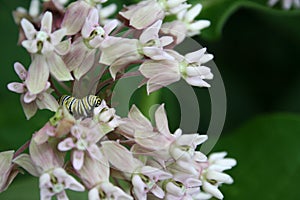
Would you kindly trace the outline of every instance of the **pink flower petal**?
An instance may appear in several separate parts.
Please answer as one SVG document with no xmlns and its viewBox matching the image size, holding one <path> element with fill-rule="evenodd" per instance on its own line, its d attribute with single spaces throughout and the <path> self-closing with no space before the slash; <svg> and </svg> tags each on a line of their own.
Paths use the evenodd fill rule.
<svg viewBox="0 0 300 200">
<path fill-rule="evenodd" d="M 155 91 L 161 88 L 171 84 L 172 83 L 176 82 L 180 80 L 180 77 L 176 75 L 178 74 L 164 72 L 150 78 L 147 83 L 147 93 L 150 94 L 150 93 Z"/>
<path fill-rule="evenodd" d="M 97 51 L 92 51 L 94 50 L 90 51 L 86 54 L 86 55 L 81 65 L 79 65 L 79 67 L 74 70 L 74 75 L 77 80 L 78 80 L 90 70 L 93 66 L 95 59 L 95 52 Z"/>
<path fill-rule="evenodd" d="M 206 51 L 206 48 L 203 48 L 199 50 L 194 52 L 189 53 L 185 55 L 186 60 L 190 63 L 198 63 L 199 61 Z"/>
<path fill-rule="evenodd" d="M 99 160 L 97 161 L 101 161 L 103 158 L 103 156 L 99 148 L 96 144 L 94 144 L 89 147 L 88 148 L 89 155 L 94 159 Z"/>
<path fill-rule="evenodd" d="M 66 28 L 67 32 L 66 31 L 66 35 L 73 35 L 77 33 L 82 27 L 89 12 L 91 8 L 91 6 L 87 3 L 84 1 L 76 1 L 69 5 L 64 16 L 63 23 L 62 21 L 61 27 Z"/>
<path fill-rule="evenodd" d="M 59 143 L 57 148 L 61 151 L 67 151 L 72 149 L 72 147 L 73 149 L 75 145 L 73 139 L 69 137 L 69 138 L 64 139 L 64 140 Z"/>
<path fill-rule="evenodd" d="M 25 92 L 25 87 L 23 83 L 13 82 L 11 84 L 10 82 L 7 86 L 7 88 L 11 91 L 22 94 L 23 93 Z"/>
<path fill-rule="evenodd" d="M 123 172 L 132 173 L 136 168 L 141 166 L 142 164 L 141 162 L 133 157 L 132 153 L 123 146 L 113 141 L 106 141 L 101 143 L 103 152 L 105 156 L 109 161 L 112 165 Z"/>
<path fill-rule="evenodd" d="M 49 75 L 49 68 L 47 64 L 46 63 L 45 58 L 41 55 L 37 55 L 33 57 L 33 60 L 30 66 L 28 71 L 28 75 L 26 80 L 25 83 L 29 91 L 33 94 L 37 94 L 43 91 L 47 82 Z"/>
<path fill-rule="evenodd" d="M 35 102 L 27 103 L 24 102 L 24 95 L 21 95 L 21 104 L 24 112 L 27 119 L 28 120 L 33 116 L 34 116 L 37 110 L 38 109 L 36 104 Z"/>
<path fill-rule="evenodd" d="M 41 94 L 38 97 L 37 102 L 36 100 L 37 105 L 39 108 L 40 109 L 47 109 L 51 111 L 56 112 L 59 106 L 56 99 L 50 94 L 45 92 Z"/>
<path fill-rule="evenodd" d="M 30 103 L 34 101 L 36 99 L 37 95 L 35 94 L 30 94 L 30 92 L 26 92 L 24 96 L 24 102 L 26 103 Z"/>
<path fill-rule="evenodd" d="M 52 148 L 52 146 L 47 143 L 39 144 L 39 145 L 33 140 L 31 140 L 29 150 L 31 157 L 32 160 L 35 166 L 43 171 L 46 171 L 52 169 L 56 167 L 61 167 L 61 163 L 62 164 L 60 155 Z"/>
<path fill-rule="evenodd" d="M 81 169 L 82 165 L 83 167 L 84 157 L 84 153 L 83 151 L 75 150 L 72 153 L 72 164 L 74 168 L 74 169 L 78 170 Z"/>
<path fill-rule="evenodd" d="M 158 39 L 158 33 L 162 23 L 162 20 L 159 20 L 157 21 L 152 25 L 146 29 L 144 30 L 139 39 L 142 44 L 144 44 L 151 40 L 155 40 Z"/>
<path fill-rule="evenodd" d="M 156 110 L 155 114 L 155 118 L 156 126 L 159 132 L 163 134 L 167 137 L 171 137 L 170 136 L 171 133 L 170 133 L 168 125 L 168 121 L 166 113 L 164 108 L 164 104 L 163 104 Z"/>
<path fill-rule="evenodd" d="M 61 58 L 61 57 L 56 54 L 52 53 L 51 55 L 47 56 L 47 57 L 46 61 L 50 71 L 53 76 L 59 81 L 66 81 L 73 80 L 73 78 L 71 74 L 65 64 Z"/>
<path fill-rule="evenodd" d="M 20 155 L 13 160 L 13 162 L 20 166 L 24 169 L 29 173 L 34 176 L 39 177 L 39 176 L 41 172 L 38 171 L 34 165 L 29 155 L 27 154 L 22 154 Z M 0 168 L 1 170 L 1 166 Z"/>
<path fill-rule="evenodd" d="M 14 64 L 14 69 L 17 74 L 22 81 L 24 81 L 26 79 L 27 75 L 27 71 L 21 63 L 17 62 L 15 63 Z"/>
</svg>

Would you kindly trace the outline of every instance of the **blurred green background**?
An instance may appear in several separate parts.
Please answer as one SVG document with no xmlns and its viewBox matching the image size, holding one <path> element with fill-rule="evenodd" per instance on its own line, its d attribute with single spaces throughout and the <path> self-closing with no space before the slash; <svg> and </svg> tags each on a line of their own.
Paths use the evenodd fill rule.
<svg viewBox="0 0 300 200">
<path fill-rule="evenodd" d="M 227 115 L 223 133 L 213 151 L 227 151 L 230 157 L 238 159 L 238 165 L 228 173 L 235 178 L 235 184 L 221 187 L 226 199 L 234 200 L 241 199 L 299 199 L 300 193 L 298 181 L 300 173 L 300 114 L 300 10 L 282 11 L 279 4 L 273 8 L 266 7 L 266 0 L 245 1 L 241 0 L 203 0 L 204 9 L 200 17 L 210 19 L 213 25 L 200 36 L 195 38 L 204 46 L 208 48 L 208 52 L 214 54 L 216 63 L 221 74 L 226 88 L 227 98 Z M 13 63 L 19 61 L 28 67 L 30 59 L 24 48 L 17 46 L 18 28 L 14 23 L 11 12 L 18 6 L 28 7 L 29 0 L 23 1 L 0 0 L 0 24 L 1 30 L 0 45 L 1 66 L 0 103 L 1 108 L 0 121 L 0 151 L 16 149 L 32 136 L 47 120 L 51 113 L 47 111 L 39 111 L 37 115 L 29 121 L 26 120 L 19 102 L 19 95 L 8 91 L 6 85 L 10 82 L 19 80 L 13 69 Z M 18 175 L 17 179 L 6 192 L 0 194 L 0 199 L 38 199 L 38 193 L 37 180 L 24 175 Z M 87 199 L 84 195 L 71 198 L 72 199 Z M 119 8 L 124 4 L 129 1 L 118 1 Z M 176 127 L 176 119 L 171 121 L 171 127 Z M 195 89 L 200 95 L 204 90 Z M 191 3 L 199 2 L 195 0 Z"/>
</svg>

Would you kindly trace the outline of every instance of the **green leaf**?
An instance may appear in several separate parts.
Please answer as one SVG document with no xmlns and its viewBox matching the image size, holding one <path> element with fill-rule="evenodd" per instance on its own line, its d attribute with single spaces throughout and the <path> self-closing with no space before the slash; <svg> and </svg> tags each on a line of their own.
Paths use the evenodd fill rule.
<svg viewBox="0 0 300 200">
<path fill-rule="evenodd" d="M 199 16 L 199 18 L 203 19 L 207 19 L 211 21 L 211 26 L 207 28 L 202 31 L 201 37 L 206 40 L 214 40 L 219 39 L 222 33 L 222 30 L 226 22 L 233 13 L 242 8 L 246 8 L 271 15 L 284 16 L 300 16 L 300 10 L 292 10 L 290 11 L 273 8 L 268 7 L 267 4 L 268 0 L 199 0 L 189 1 L 194 4 L 199 2 L 204 6 Z"/>
<path fill-rule="evenodd" d="M 234 200 L 239 199 L 247 200 L 258 199 L 270 200 L 277 199 L 298 199 L 300 195 L 299 185 L 300 171 L 300 149 L 299 145 L 300 137 L 300 116 L 289 114 L 273 114 L 259 117 L 247 123 L 243 126 L 235 131 L 231 134 L 223 136 L 214 150 L 215 151 L 225 150 L 229 153 L 229 157 L 233 157 L 238 160 L 238 165 L 234 169 L 228 172 L 233 176 L 235 183 L 232 185 L 224 185 L 221 189 L 224 193 L 226 199 Z"/>
</svg>

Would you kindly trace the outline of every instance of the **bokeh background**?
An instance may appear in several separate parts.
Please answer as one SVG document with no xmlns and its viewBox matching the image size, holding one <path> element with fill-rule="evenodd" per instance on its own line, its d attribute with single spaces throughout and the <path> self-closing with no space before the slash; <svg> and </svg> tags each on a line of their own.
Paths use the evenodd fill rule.
<svg viewBox="0 0 300 200">
<path fill-rule="evenodd" d="M 238 165 L 228 173 L 235 178 L 235 183 L 229 186 L 225 185 L 221 187 L 226 199 L 232 200 L 261 199 L 298 199 L 300 195 L 299 185 L 300 171 L 300 32 L 300 10 L 293 9 L 289 11 L 282 10 L 280 4 L 272 8 L 266 6 L 268 0 L 207 0 L 199 1 L 195 0 L 191 3 L 203 2 L 204 7 L 200 17 L 211 20 L 212 26 L 206 30 L 198 37 L 193 38 L 203 46 L 208 47 L 208 52 L 214 54 L 216 63 L 221 74 L 226 88 L 227 100 L 227 116 L 223 132 L 213 151 L 227 151 L 230 157 L 238 159 Z M 18 28 L 14 23 L 11 12 L 18 6 L 28 7 L 30 0 L 0 0 L 0 45 L 0 151 L 16 149 L 28 140 L 34 132 L 40 128 L 52 114 L 47 111 L 39 111 L 37 115 L 29 121 L 26 120 L 19 102 L 19 95 L 8 91 L 6 85 L 10 82 L 19 80 L 13 69 L 13 63 L 18 61 L 28 66 L 30 62 L 30 58 L 25 50 L 17 45 L 18 33 Z M 0 199 L 38 199 L 38 179 L 20 174 L 8 190 L 0 194 Z M 207 92 L 201 89 L 195 89 L 200 99 L 207 99 Z M 199 132 L 204 132 L 210 117 L 205 117 L 203 125 L 199 127 Z M 170 116 L 170 126 L 176 128 L 177 118 Z M 171 102 L 167 110 L 178 110 L 176 103 Z M 137 93 L 133 102 L 143 106 L 139 99 L 141 94 Z M 119 7 L 132 1 L 109 1 L 118 3 Z M 204 100 L 204 108 L 209 114 L 209 103 Z M 70 199 L 86 199 L 85 195 L 76 196 Z M 166 97 L 162 96 L 159 101 L 165 101 Z"/>
</svg>

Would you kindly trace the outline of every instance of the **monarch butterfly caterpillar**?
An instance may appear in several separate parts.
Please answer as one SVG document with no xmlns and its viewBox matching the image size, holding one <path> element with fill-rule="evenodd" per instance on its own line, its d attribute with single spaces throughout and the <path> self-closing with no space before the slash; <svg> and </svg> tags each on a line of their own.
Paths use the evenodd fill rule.
<svg viewBox="0 0 300 200">
<path fill-rule="evenodd" d="M 66 107 L 69 111 L 75 118 L 86 117 L 91 117 L 93 113 L 94 108 L 100 106 L 101 102 L 101 98 L 97 96 L 93 95 L 89 95 L 80 99 L 67 95 L 62 95 L 64 96 L 61 96 L 58 102 L 61 105 Z"/>
</svg>

